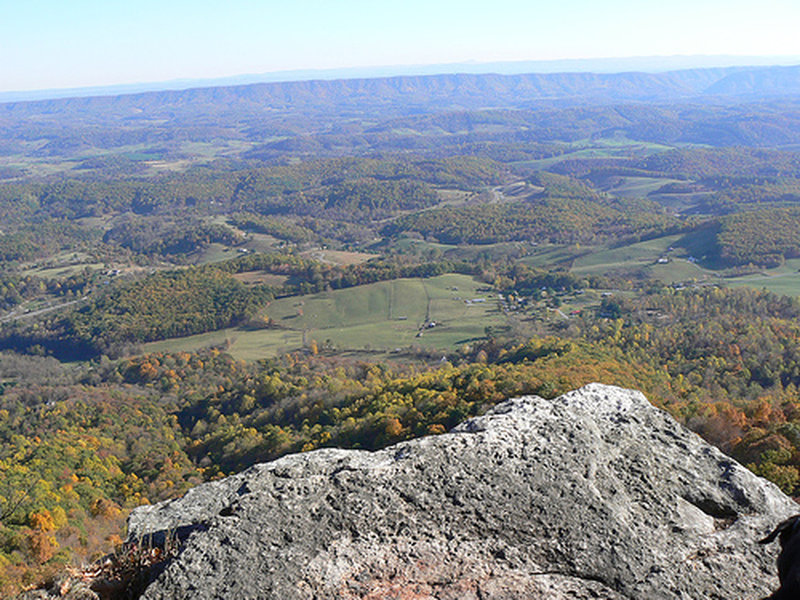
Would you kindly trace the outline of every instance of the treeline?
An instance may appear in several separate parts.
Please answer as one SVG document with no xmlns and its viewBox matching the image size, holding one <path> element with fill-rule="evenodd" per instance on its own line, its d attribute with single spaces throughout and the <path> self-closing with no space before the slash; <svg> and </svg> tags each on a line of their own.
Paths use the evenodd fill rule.
<svg viewBox="0 0 800 600">
<path fill-rule="evenodd" d="M 274 296 L 273 291 L 263 286 L 246 286 L 220 270 L 208 268 L 189 268 L 184 270 L 156 273 L 139 282 L 121 286 L 91 301 L 67 317 L 64 324 L 67 335 L 95 347 L 100 352 L 119 342 L 138 343 L 211 331 L 235 325 L 246 320 L 261 306 Z"/>
<path fill-rule="evenodd" d="M 342 266 L 323 263 L 295 254 L 267 253 L 257 253 L 244 255 L 208 268 L 218 269 L 230 273 L 242 273 L 254 271 L 264 271 L 269 273 L 290 276 L 288 280 L 278 292 L 283 295 L 291 295 L 323 291 L 328 288 L 337 289 L 408 277 L 432 277 L 446 273 L 476 274 L 476 266 L 471 263 L 447 260 L 423 262 L 404 260 L 399 257 L 393 259 L 387 258 L 374 259 L 361 264 Z"/>
<path fill-rule="evenodd" d="M 44 294 L 56 297 L 76 298 L 88 293 L 93 286 L 96 275 L 88 270 L 65 278 L 49 278 L 11 273 L 0 274 L 0 310 L 8 310 L 14 308 L 26 300 L 37 298 Z"/>
<path fill-rule="evenodd" d="M 704 190 L 721 191 L 736 185 L 764 186 L 769 185 L 787 185 L 780 182 L 790 182 L 800 178 L 800 153 L 767 149 L 755 149 L 738 146 L 711 148 L 680 148 L 651 154 L 643 158 L 627 157 L 599 159 L 579 158 L 568 158 L 550 167 L 552 172 L 577 178 L 597 184 L 614 176 L 669 178 L 699 182 Z M 751 200 L 741 198 L 745 203 Z"/>
<path fill-rule="evenodd" d="M 704 148 L 682 148 L 654 154 L 634 162 L 637 167 L 648 171 L 675 176 L 679 178 L 708 179 L 725 177 L 742 178 L 775 178 L 800 176 L 800 153 L 767 149 L 744 148 L 738 147 Z"/>
</svg>

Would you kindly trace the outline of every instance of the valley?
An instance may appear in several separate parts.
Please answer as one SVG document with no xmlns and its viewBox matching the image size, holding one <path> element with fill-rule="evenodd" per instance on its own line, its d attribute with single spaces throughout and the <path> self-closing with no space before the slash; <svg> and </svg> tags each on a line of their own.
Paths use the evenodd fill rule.
<svg viewBox="0 0 800 600">
<path fill-rule="evenodd" d="M 792 69 L 776 72 L 786 84 L 758 91 L 734 70 L 610 76 L 440 76 L 378 80 L 277 84 L 0 104 L 0 595 L 6 596 L 75 562 L 92 560 L 119 545 L 129 511 L 286 454 L 326 447 L 377 449 L 414 437 L 437 435 L 517 394 L 550 398 L 591 382 L 641 389 L 652 403 L 792 496 L 800 493 L 800 132 Z"/>
</svg>

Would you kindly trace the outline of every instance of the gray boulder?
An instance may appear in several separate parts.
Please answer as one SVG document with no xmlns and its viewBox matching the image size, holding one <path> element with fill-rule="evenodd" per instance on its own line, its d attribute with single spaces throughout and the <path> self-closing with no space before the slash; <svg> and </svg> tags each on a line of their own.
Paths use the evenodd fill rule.
<svg viewBox="0 0 800 600">
<path fill-rule="evenodd" d="M 176 535 L 184 539 L 182 551 L 146 589 L 145 599 L 422 599 L 682 599 L 757 600 L 776 588 L 775 563 L 776 549 L 755 543 L 780 521 L 800 510 L 770 482 L 760 479 L 649 404 L 641 393 L 595 383 L 551 401 L 534 396 L 509 400 L 482 417 L 470 419 L 447 434 L 405 442 L 377 452 L 328 449 L 289 456 L 253 467 L 238 475 L 194 488 L 181 499 L 136 509 L 129 520 L 129 540 Z"/>
</svg>

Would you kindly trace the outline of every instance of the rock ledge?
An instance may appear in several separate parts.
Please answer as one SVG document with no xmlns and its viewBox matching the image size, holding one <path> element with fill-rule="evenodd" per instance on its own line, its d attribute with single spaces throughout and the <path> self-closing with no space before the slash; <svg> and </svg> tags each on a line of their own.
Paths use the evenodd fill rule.
<svg viewBox="0 0 800 600">
<path fill-rule="evenodd" d="M 773 484 L 757 477 L 649 404 L 641 393 L 594 383 L 553 400 L 531 397 L 512 399 L 444 434 L 410 441 L 376 452 L 328 449 L 290 456 L 256 466 L 236 476 L 197 487 L 180 499 L 135 510 L 129 521 L 129 539 L 176 533 L 186 540 L 182 552 L 145 591 L 145 599 L 204 598 L 486 600 L 521 598 L 566 599 L 759 599 L 777 587 L 774 563 L 776 550 L 755 543 L 779 521 L 799 511 Z"/>
</svg>

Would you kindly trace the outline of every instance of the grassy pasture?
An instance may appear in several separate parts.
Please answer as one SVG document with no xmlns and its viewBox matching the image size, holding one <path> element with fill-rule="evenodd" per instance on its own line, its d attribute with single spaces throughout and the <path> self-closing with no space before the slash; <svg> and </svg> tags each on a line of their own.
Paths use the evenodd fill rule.
<svg viewBox="0 0 800 600">
<path fill-rule="evenodd" d="M 340 266 L 347 266 L 361 264 L 371 259 L 379 257 L 379 254 L 370 254 L 366 253 L 323 249 L 314 249 L 300 253 L 305 257 L 310 258 L 319 262 Z"/>
<path fill-rule="evenodd" d="M 615 248 L 603 249 L 583 255 L 574 260 L 572 271 L 576 273 L 602 273 L 615 269 L 647 266 L 654 263 L 662 256 L 666 255 L 669 249 L 680 239 L 682 235 L 671 235 Z"/>
<path fill-rule="evenodd" d="M 233 278 L 238 280 L 248 285 L 259 284 L 264 284 L 272 286 L 281 286 L 288 280 L 288 276 L 270 273 L 265 271 L 249 271 L 247 272 L 233 274 Z"/>
<path fill-rule="evenodd" d="M 624 177 L 620 183 L 612 188 L 605 190 L 615 195 L 626 198 L 638 198 L 645 197 L 649 194 L 656 191 L 665 185 L 671 183 L 680 182 L 676 179 L 645 177 Z"/>
<path fill-rule="evenodd" d="M 204 249 L 191 255 L 191 260 L 193 264 L 200 265 L 211 264 L 228 260 L 238 256 L 234 249 L 224 245 L 214 242 Z"/>
<path fill-rule="evenodd" d="M 533 267 L 542 268 L 563 264 L 571 263 L 576 257 L 591 253 L 593 249 L 585 246 L 581 247 L 560 245 L 544 244 L 540 244 L 530 256 L 523 258 L 520 262 Z"/>
<path fill-rule="evenodd" d="M 437 193 L 441 201 L 440 205 L 449 205 L 456 206 L 461 205 L 468 201 L 472 195 L 472 192 L 468 192 L 456 189 L 436 189 Z"/>
<path fill-rule="evenodd" d="M 46 278 L 66 278 L 81 272 L 87 268 L 94 270 L 100 270 L 108 267 L 102 263 L 96 262 L 91 256 L 82 252 L 65 251 L 37 261 L 22 266 L 22 274 L 36 276 Z"/>
<path fill-rule="evenodd" d="M 661 280 L 666 283 L 709 280 L 720 277 L 719 273 L 688 260 L 689 254 L 687 250 L 677 245 L 685 236 L 681 233 L 614 248 L 602 249 L 579 257 L 574 261 L 571 271 L 576 274 L 602 274 L 617 271 L 637 271 L 648 278 Z M 668 263 L 657 263 L 660 257 L 670 258 Z"/>
<path fill-rule="evenodd" d="M 474 261 L 485 257 L 491 260 L 498 260 L 507 257 L 525 257 L 538 251 L 538 247 L 524 241 L 502 242 L 491 244 L 475 244 L 451 245 L 432 242 L 405 237 L 401 237 L 397 240 L 393 240 L 385 245 L 375 246 L 376 250 L 388 248 L 397 249 L 403 253 L 420 256 L 435 257 L 442 257 L 452 260 Z"/>
<path fill-rule="evenodd" d="M 573 143 L 576 145 L 587 145 L 592 147 L 609 148 L 617 149 L 620 148 L 646 151 L 652 153 L 665 151 L 673 149 L 673 146 L 652 142 L 636 140 L 627 137 L 620 133 L 617 133 L 612 136 L 581 141 Z"/>
<path fill-rule="evenodd" d="M 486 326 L 505 324 L 506 319 L 499 311 L 491 293 L 484 289 L 484 284 L 464 275 L 449 274 L 427 279 L 401 279 L 311 295 L 283 298 L 272 302 L 262 312 L 276 323 L 278 328 L 254 330 L 235 328 L 146 344 L 144 351 L 189 351 L 212 345 L 223 345 L 235 358 L 249 361 L 300 349 L 313 340 L 319 345 L 330 343 L 340 350 L 365 350 L 390 352 L 395 349 L 417 346 L 446 351 L 452 350 L 472 339 L 483 337 Z M 416 337 L 425 321 L 437 321 L 437 326 L 423 330 L 422 336 Z M 466 304 L 466 300 L 484 298 L 484 302 Z"/>
<path fill-rule="evenodd" d="M 741 287 L 745 286 L 759 289 L 764 288 L 774 293 L 791 296 L 800 296 L 800 273 L 795 273 L 790 275 L 780 275 L 774 276 L 766 275 L 743 278 L 731 278 L 725 280 L 725 284 L 730 287 Z"/>
<path fill-rule="evenodd" d="M 713 281 L 731 287 L 743 287 L 764 288 L 775 293 L 800 297 L 800 259 L 790 259 L 779 267 L 744 276 L 728 276 L 722 271 L 713 270 L 688 259 L 689 251 L 676 245 L 686 236 L 680 235 L 670 235 L 617 248 L 603 249 L 578 257 L 574 261 L 571 271 L 576 274 L 601 274 L 616 271 L 636 271 L 648 278 L 661 280 L 666 283 L 697 281 Z M 568 254 L 569 248 L 555 247 L 541 255 L 524 259 L 528 264 L 545 264 Z M 669 262 L 663 264 L 656 261 L 663 256 L 669 257 Z M 698 246 L 695 250 L 704 250 Z"/>
<path fill-rule="evenodd" d="M 279 239 L 267 234 L 252 232 L 248 234 L 247 240 L 244 244 L 243 247 L 255 252 L 267 252 L 272 251 L 283 243 Z"/>
<path fill-rule="evenodd" d="M 620 157 L 628 157 L 632 155 L 647 155 L 672 149 L 672 147 L 660 144 L 629 139 L 621 135 L 614 135 L 605 138 L 585 139 L 572 142 L 567 144 L 573 151 L 556 157 L 514 163 L 520 166 L 525 166 L 537 169 L 547 169 L 553 165 L 568 159 L 598 159 Z"/>
<path fill-rule="evenodd" d="M 649 266 L 646 270 L 651 278 L 660 280 L 666 283 L 671 283 L 695 281 L 708 281 L 720 277 L 715 272 L 682 258 L 678 258 L 671 261 L 667 264 L 656 264 Z"/>
<path fill-rule="evenodd" d="M 774 293 L 792 296 L 800 296 L 800 259 L 789 259 L 782 265 L 774 269 L 765 270 L 756 274 L 739 277 L 729 277 L 725 279 L 725 284 L 730 287 L 739 287 L 746 286 L 759 289 L 764 288 Z"/>
</svg>

